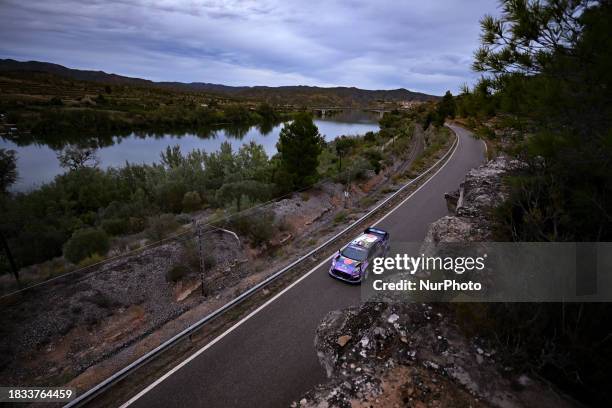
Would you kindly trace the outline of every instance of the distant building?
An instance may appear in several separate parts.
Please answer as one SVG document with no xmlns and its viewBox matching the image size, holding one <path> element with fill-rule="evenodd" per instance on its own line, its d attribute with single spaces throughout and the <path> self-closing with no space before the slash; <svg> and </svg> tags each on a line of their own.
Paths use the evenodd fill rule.
<svg viewBox="0 0 612 408">
<path fill-rule="evenodd" d="M 409 109 L 424 103 L 423 101 L 413 100 L 409 100 L 411 101 L 400 101 L 399 104 L 401 108 L 405 109 Z"/>
</svg>

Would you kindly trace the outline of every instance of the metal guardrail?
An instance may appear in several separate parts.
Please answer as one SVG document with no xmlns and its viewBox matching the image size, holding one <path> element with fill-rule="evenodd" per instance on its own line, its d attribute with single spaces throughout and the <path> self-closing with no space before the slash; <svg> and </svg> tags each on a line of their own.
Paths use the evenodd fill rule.
<svg viewBox="0 0 612 408">
<path fill-rule="evenodd" d="M 418 176 L 404 185 L 394 193 L 347 227 L 320 245 L 268 277 L 261 282 L 250 288 L 226 304 L 201 319 L 133 362 L 98 384 L 64 406 L 64 408 L 80 407 L 89 402 L 116 383 L 130 375 L 130 374 L 196 331 L 209 322 L 250 297 L 268 285 L 303 261 L 327 246 L 340 237 L 348 232 L 373 214 L 407 188 L 425 176 L 454 153 L 459 143 L 459 137 L 454 131 L 456 138 L 450 149 L 434 164 Z"/>
</svg>

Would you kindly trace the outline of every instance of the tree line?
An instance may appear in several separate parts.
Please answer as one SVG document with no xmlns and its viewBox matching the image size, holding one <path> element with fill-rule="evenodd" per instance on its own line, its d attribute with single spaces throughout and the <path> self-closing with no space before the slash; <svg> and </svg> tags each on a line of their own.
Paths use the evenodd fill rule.
<svg viewBox="0 0 612 408">
<path fill-rule="evenodd" d="M 495 142 L 504 137 L 506 152 L 520 159 L 527 165 L 507 178 L 508 198 L 494 213 L 496 239 L 502 241 L 554 242 L 563 241 L 610 241 L 612 237 L 612 42 L 609 25 L 612 20 L 612 6 L 609 1 L 503 0 L 501 4 L 501 17 L 485 16 L 481 21 L 481 47 L 475 52 L 473 69 L 482 74 L 481 80 L 471 89 L 466 87 L 453 100 L 455 114 L 475 126 L 481 136 Z M 576 397 L 595 406 L 604 406 L 612 397 L 608 386 L 611 373 L 612 346 L 609 304 L 489 304 L 459 307 L 460 311 L 479 332 L 504 344 L 514 344 L 514 350 L 505 354 L 506 361 L 521 370 L 534 370 Z M 493 121 L 501 128 L 512 130 L 506 136 L 500 136 L 485 124 Z"/>
<path fill-rule="evenodd" d="M 39 263 L 67 253 L 70 261 L 77 263 L 94 254 L 103 255 L 108 250 L 110 238 L 146 231 L 150 238 L 161 238 L 164 230 L 176 227 L 175 218 L 162 215 L 188 213 L 208 208 L 236 213 L 254 205 L 312 185 L 323 177 L 342 177 L 343 172 L 352 172 L 354 178 L 364 170 L 380 168 L 383 158 L 374 153 L 377 135 L 372 133 L 363 137 L 344 137 L 327 144 L 308 113 L 299 113 L 282 128 L 277 145 L 277 154 L 269 158 L 262 146 L 251 141 L 235 151 L 229 142 L 223 142 L 218 151 L 206 152 L 198 149 L 188 152 L 182 152 L 179 146 L 169 146 L 161 153 L 159 162 L 152 164 L 127 164 L 116 168 L 101 169 L 94 149 L 70 144 L 58 151 L 58 159 L 65 172 L 30 192 L 10 192 L 10 187 L 17 179 L 15 151 L 0 149 L 1 197 L 2 215 L 0 219 L 0 230 L 16 268 Z M 353 159 L 343 167 L 337 165 L 341 158 L 362 153 L 367 157 L 362 160 Z M 6 251 L 2 251 L 2 268 L 5 272 L 12 269 Z"/>
</svg>

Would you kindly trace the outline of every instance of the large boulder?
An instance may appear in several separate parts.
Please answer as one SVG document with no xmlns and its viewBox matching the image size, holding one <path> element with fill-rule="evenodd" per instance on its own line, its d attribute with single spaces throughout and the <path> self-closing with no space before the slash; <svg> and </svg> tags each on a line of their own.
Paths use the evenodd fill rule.
<svg viewBox="0 0 612 408">
<path fill-rule="evenodd" d="M 488 348 L 487 343 L 477 337 L 467 336 L 459 327 L 448 308 L 438 304 L 368 302 L 360 306 L 332 312 L 325 317 L 316 331 L 315 344 L 317 355 L 329 378 L 329 382 L 315 388 L 296 401 L 292 406 L 325 408 L 332 407 L 406 406 L 423 407 L 469 406 L 474 407 L 574 407 L 578 404 L 555 391 L 550 385 L 504 366 L 494 350 Z M 424 247 L 436 252 L 439 242 L 481 242 L 491 239 L 490 210 L 504 200 L 503 176 L 510 171 L 521 167 L 520 163 L 500 157 L 468 173 L 459 191 L 446 195 L 455 213 L 433 223 L 428 230 Z"/>
<path fill-rule="evenodd" d="M 431 224 L 425 239 L 427 243 L 461 242 L 470 241 L 474 242 L 491 240 L 492 230 L 491 231 L 490 210 L 501 204 L 506 198 L 506 193 L 503 182 L 504 176 L 510 172 L 518 169 L 524 165 L 520 162 L 501 156 L 468 172 L 459 190 L 446 193 L 445 196 L 451 215 L 442 218 Z"/>
<path fill-rule="evenodd" d="M 316 352 L 330 380 L 307 393 L 292 405 L 304 407 L 407 406 L 465 406 L 480 407 L 491 406 L 504 408 L 533 406 L 563 408 L 579 405 L 557 393 L 548 385 L 521 372 L 512 371 L 502 365 L 497 359 L 496 351 L 488 348 L 478 337 L 469 337 L 462 333 L 449 313 L 442 306 L 412 303 L 394 304 L 369 302 L 357 307 L 331 312 L 325 317 L 316 332 L 315 344 Z"/>
</svg>

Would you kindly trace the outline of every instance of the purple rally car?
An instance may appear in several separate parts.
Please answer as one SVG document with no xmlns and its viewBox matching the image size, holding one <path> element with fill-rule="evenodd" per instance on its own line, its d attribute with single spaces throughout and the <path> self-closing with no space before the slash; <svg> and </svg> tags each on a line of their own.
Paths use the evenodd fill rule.
<svg viewBox="0 0 612 408">
<path fill-rule="evenodd" d="M 333 257 L 331 266 L 328 273 L 333 277 L 340 280 L 351 283 L 360 283 L 367 275 L 369 265 L 373 258 L 378 257 L 385 256 L 387 252 L 389 244 L 389 233 L 380 229 L 371 227 L 366 229 L 363 233 L 344 247 Z"/>
</svg>

